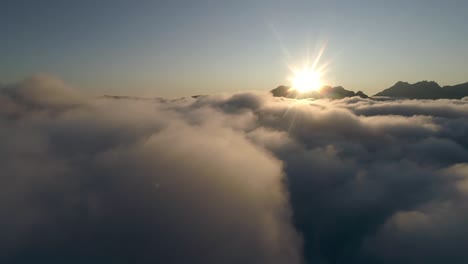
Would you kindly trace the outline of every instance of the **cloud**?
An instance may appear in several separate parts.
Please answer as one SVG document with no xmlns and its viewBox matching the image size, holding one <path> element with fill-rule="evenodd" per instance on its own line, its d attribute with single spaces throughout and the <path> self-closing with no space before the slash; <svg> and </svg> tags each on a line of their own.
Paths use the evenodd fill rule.
<svg viewBox="0 0 468 264">
<path fill-rule="evenodd" d="M 3 263 L 24 263 L 40 260 L 57 263 L 74 261 L 104 263 L 124 262 L 153 263 L 428 263 L 467 263 L 468 257 L 463 247 L 468 241 L 468 186 L 468 100 L 393 100 L 379 101 L 354 97 L 340 100 L 291 100 L 258 93 L 206 96 L 176 100 L 148 100 L 104 98 L 85 100 L 57 80 L 42 77 L 1 88 L 0 93 L 5 103 L 0 108 L 0 196 L 0 233 L 5 238 L 0 243 L 0 257 Z"/>
<path fill-rule="evenodd" d="M 44 75 L 36 75 L 15 84 L 2 86 L 0 84 L 0 113 L 2 117 L 13 118 L 21 115 L 28 111 L 46 110 L 56 112 L 54 111 L 62 110 L 79 105 L 82 101 L 78 93 L 66 85 L 59 79 Z"/>
<path fill-rule="evenodd" d="M 68 108 L 68 92 L 62 91 L 55 80 L 36 79 L 8 87 L 7 94 L 23 94 L 28 100 L 18 100 L 12 95 L 11 102 L 26 110 L 14 120 L 3 118 L 0 124 L 1 130 L 0 192 L 2 197 L 0 205 L 0 232 L 2 236 L 0 255 L 3 263 L 23 263 L 40 260 L 55 263 L 188 263 L 300 263 L 301 240 L 292 225 L 287 193 L 282 183 L 284 179 L 281 162 L 266 151 L 252 144 L 240 133 L 215 121 L 207 121 L 202 124 L 191 125 L 178 113 L 154 102 L 101 99 Z M 43 113 L 54 109 L 53 116 Z M 50 95 L 53 99 L 41 98 Z"/>
</svg>

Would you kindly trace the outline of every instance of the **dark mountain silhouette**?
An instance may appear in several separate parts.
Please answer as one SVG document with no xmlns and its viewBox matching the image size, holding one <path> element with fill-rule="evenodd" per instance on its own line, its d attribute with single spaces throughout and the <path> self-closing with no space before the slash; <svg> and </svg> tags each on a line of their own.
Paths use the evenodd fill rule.
<svg viewBox="0 0 468 264">
<path fill-rule="evenodd" d="M 413 99 L 460 99 L 468 95 L 468 82 L 452 86 L 446 86 L 442 87 L 434 81 L 423 81 L 412 84 L 405 82 L 398 81 L 395 85 L 374 95 L 376 96 L 399 97 Z"/>
<path fill-rule="evenodd" d="M 274 97 L 279 97 L 294 98 L 299 99 L 308 98 L 323 99 L 321 98 L 336 99 L 341 99 L 347 97 L 360 96 L 358 97 L 367 98 L 368 96 L 361 91 L 355 92 L 347 90 L 340 86 L 335 87 L 327 86 L 323 86 L 320 90 L 316 91 L 312 91 L 304 93 L 301 93 L 294 89 L 289 86 L 282 85 L 270 91 Z"/>
<path fill-rule="evenodd" d="M 468 82 L 465 83 L 451 86 L 445 86 L 443 87 L 446 98 L 453 99 L 460 99 L 464 97 L 468 96 Z"/>
</svg>

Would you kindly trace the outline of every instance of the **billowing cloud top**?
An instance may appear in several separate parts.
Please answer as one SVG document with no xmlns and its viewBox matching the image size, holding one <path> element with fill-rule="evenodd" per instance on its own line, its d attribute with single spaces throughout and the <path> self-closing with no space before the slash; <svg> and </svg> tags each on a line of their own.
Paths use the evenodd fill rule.
<svg viewBox="0 0 468 264">
<path fill-rule="evenodd" d="M 464 248 L 468 239 L 468 100 L 403 100 L 377 101 L 355 97 L 341 100 L 296 100 L 273 97 L 267 94 L 249 93 L 209 96 L 171 101 L 104 98 L 86 100 L 60 81 L 43 76 L 0 88 L 0 236 L 0 262 L 7 263 L 327 263 L 467 263 L 468 254 Z"/>
</svg>

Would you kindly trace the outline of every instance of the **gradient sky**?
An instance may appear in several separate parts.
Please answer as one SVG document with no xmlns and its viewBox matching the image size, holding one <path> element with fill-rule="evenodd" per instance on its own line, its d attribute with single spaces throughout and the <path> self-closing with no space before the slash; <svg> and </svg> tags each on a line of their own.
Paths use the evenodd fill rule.
<svg viewBox="0 0 468 264">
<path fill-rule="evenodd" d="M 434 80 L 444 86 L 468 81 L 468 1 L 380 1 L 376 0 L 362 1 L 206 1 L 156 1 L 90 0 L 74 1 L 50 0 L 2 0 L 0 8 L 0 82 L 6 83 L 16 81 L 36 73 L 45 73 L 55 75 L 85 91 L 96 94 L 120 94 L 154 96 L 175 96 L 227 92 L 242 90 L 269 90 L 280 84 L 287 84 L 288 63 L 298 63 L 306 57 L 309 48 L 312 52 L 327 42 L 323 62 L 330 61 L 328 80 L 331 84 L 372 94 L 390 86 L 400 80 L 414 82 L 421 80 Z"/>
</svg>

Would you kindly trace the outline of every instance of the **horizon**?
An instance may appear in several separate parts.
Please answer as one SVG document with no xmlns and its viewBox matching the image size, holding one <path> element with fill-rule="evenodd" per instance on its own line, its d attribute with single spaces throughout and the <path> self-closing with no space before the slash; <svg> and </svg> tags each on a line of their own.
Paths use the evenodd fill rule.
<svg viewBox="0 0 468 264">
<path fill-rule="evenodd" d="M 126 96 L 133 97 L 131 96 L 142 97 L 148 97 L 175 98 L 196 96 L 203 95 L 212 95 L 228 93 L 228 94 L 237 93 L 248 92 L 248 89 L 241 89 L 233 91 L 228 92 L 224 91 L 216 92 L 212 94 L 199 94 L 201 93 L 188 94 L 177 96 L 167 96 L 167 97 L 155 95 L 147 94 L 134 94 L 130 93 L 126 94 L 125 92 L 121 93 L 117 92 L 113 94 L 103 91 L 93 92 L 87 91 L 87 89 L 82 87 L 78 87 L 71 83 L 64 80 L 58 76 L 55 76 L 47 74 L 33 74 L 24 78 L 12 81 L 8 83 L 0 81 L 0 88 L 3 86 L 13 86 L 25 81 L 36 78 L 50 78 L 62 82 L 76 90 L 76 91 L 88 96 Z M 347 90 L 355 92 L 363 92 L 369 96 L 374 96 L 379 93 L 385 90 L 393 87 L 399 83 L 406 83 L 412 85 L 426 82 L 431 83 L 431 82 L 435 83 L 442 88 L 450 87 L 458 85 L 467 84 L 468 80 L 464 82 L 451 84 L 449 85 L 442 84 L 434 80 L 422 80 L 414 82 L 410 82 L 401 80 L 395 82 L 391 85 L 387 87 L 380 89 L 372 89 L 376 91 L 372 94 L 368 94 L 362 90 L 351 90 L 341 85 L 335 85 L 323 84 L 322 87 L 341 87 Z M 249 91 L 270 92 L 274 89 L 283 86 L 292 87 L 292 84 L 279 84 L 278 86 L 262 89 L 253 89 Z"/>
<path fill-rule="evenodd" d="M 176 1 L 145 1 L 135 5 L 128 1 L 110 1 L 69 3 L 53 0 L 39 2 L 7 0 L 0 13 L 0 30 L 8 36 L 7 41 L 0 43 L 0 80 L 9 84 L 38 73 L 50 74 L 58 77 L 86 92 L 115 94 L 132 93 L 145 95 L 175 97 L 193 93 L 206 94 L 244 90 L 267 90 L 282 84 L 287 85 L 290 65 L 298 65 L 316 56 L 325 47 L 321 62 L 328 64 L 327 81 L 331 86 L 340 86 L 372 94 L 401 80 L 412 83 L 425 79 L 448 85 L 466 82 L 467 69 L 463 66 L 468 57 L 464 43 L 468 42 L 467 18 L 464 13 L 468 3 L 452 1 L 442 3 L 437 1 L 388 2 L 364 1 L 353 3 L 346 1 L 242 1 L 234 3 L 220 3 L 206 0 L 195 3 Z"/>
</svg>

